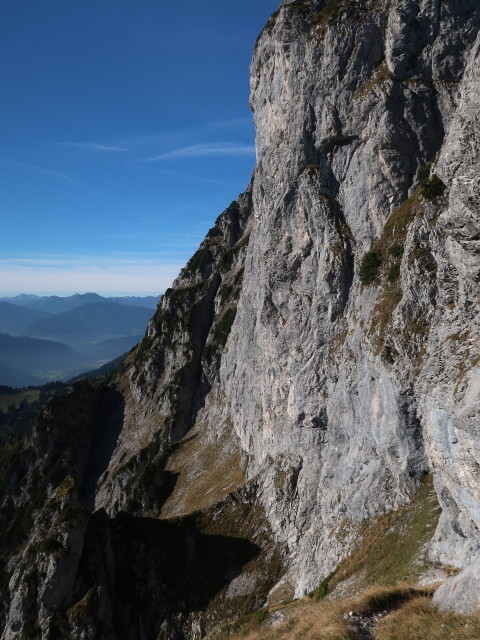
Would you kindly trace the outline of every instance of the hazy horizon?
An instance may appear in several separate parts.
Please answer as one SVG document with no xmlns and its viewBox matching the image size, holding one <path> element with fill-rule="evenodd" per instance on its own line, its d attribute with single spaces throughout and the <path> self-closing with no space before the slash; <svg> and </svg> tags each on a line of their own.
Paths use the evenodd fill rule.
<svg viewBox="0 0 480 640">
<path fill-rule="evenodd" d="M 0 291 L 0 298 L 13 298 L 22 295 L 32 295 L 40 297 L 47 297 L 51 296 L 64 297 L 68 297 L 76 295 L 96 294 L 103 297 L 151 297 L 149 296 L 157 297 L 163 295 L 164 291 L 156 292 L 140 292 L 109 291 L 105 292 L 96 290 L 87 290 L 83 291 L 77 291 L 55 292 L 50 291 L 34 292 L 31 291 L 5 292 Z"/>
</svg>

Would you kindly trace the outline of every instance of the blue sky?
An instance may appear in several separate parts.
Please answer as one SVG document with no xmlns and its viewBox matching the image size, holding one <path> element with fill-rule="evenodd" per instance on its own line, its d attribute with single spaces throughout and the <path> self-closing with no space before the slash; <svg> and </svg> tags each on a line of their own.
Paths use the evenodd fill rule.
<svg viewBox="0 0 480 640">
<path fill-rule="evenodd" d="M 280 0 L 217 0 L 170 2 L 159 0 L 42 0 L 4 0 L 0 5 L 0 81 L 2 89 L 0 119 L 0 295 L 14 295 L 20 292 L 63 295 L 76 292 L 95 291 L 105 294 L 157 294 L 166 288 L 195 249 L 219 213 L 245 189 L 255 162 L 253 121 L 248 107 L 250 58 L 256 38 L 271 13 L 277 8 Z"/>
</svg>

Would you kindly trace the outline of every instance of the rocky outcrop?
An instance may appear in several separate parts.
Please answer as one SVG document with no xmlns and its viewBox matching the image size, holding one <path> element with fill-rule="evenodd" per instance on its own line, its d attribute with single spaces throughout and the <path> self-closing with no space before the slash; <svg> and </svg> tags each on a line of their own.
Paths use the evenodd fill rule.
<svg viewBox="0 0 480 640">
<path fill-rule="evenodd" d="M 50 483 L 34 514 L 39 525 L 11 564 L 10 595 L 3 640 L 12 639 L 24 623 L 46 638 L 59 614 L 64 636 L 74 632 L 82 638 L 198 638 L 216 624 L 270 600 L 303 595 L 322 581 L 357 544 L 365 522 L 407 503 L 430 470 L 443 511 L 430 551 L 432 561 L 470 570 L 454 584 L 479 580 L 475 569 L 480 549 L 478 475 L 480 363 L 478 282 L 480 277 L 479 228 L 478 70 L 480 9 L 475 1 L 284 1 L 258 38 L 251 69 L 251 104 L 257 130 L 257 163 L 248 190 L 224 212 L 159 305 L 142 343 L 132 352 L 107 385 L 88 394 L 114 394 L 120 402 L 90 421 L 89 445 L 79 446 L 77 466 L 83 470 L 71 500 L 82 513 L 67 529 L 76 541 L 59 540 L 70 559 L 40 567 L 32 550 L 44 539 L 45 510 L 63 485 Z M 197 584 L 211 571 L 200 560 L 205 548 L 214 549 L 216 571 L 200 601 L 173 573 L 163 554 L 167 545 L 173 562 Z M 447 584 L 436 596 L 441 606 L 458 608 L 460 589 Z M 31 565 L 39 567 L 35 591 L 23 586 Z M 76 629 L 71 607 L 83 610 L 89 625 Z M 130 605 L 124 591 L 129 584 L 140 590 Z M 30 462 L 34 469 L 45 455 L 35 448 Z M 51 585 L 69 583 L 60 596 Z M 88 594 L 96 593 L 97 610 L 91 608 Z M 68 396 L 77 403 L 79 390 Z"/>
</svg>

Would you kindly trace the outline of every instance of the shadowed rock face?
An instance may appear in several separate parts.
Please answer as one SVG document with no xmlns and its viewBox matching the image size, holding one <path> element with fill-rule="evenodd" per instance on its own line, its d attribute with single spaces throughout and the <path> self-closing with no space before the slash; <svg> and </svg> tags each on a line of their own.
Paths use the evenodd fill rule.
<svg viewBox="0 0 480 640">
<path fill-rule="evenodd" d="M 198 528 L 194 518 L 176 522 L 168 522 L 119 514 L 112 521 L 103 512 L 98 512 L 90 519 L 85 535 L 84 549 L 79 562 L 80 571 L 77 577 L 71 606 L 67 611 L 63 624 L 77 630 L 85 624 L 84 615 L 97 620 L 97 632 L 103 629 L 112 638 L 133 640 L 142 636 L 156 638 L 164 632 L 165 637 L 182 635 L 182 626 L 203 627 L 202 614 L 214 597 L 232 581 L 233 577 L 241 573 L 243 566 L 258 555 L 259 549 L 245 539 L 203 534 Z M 86 600 L 82 617 L 75 618 L 75 603 L 81 602 L 90 593 L 96 595 Z M 189 616 L 196 621 L 188 623 Z"/>
<path fill-rule="evenodd" d="M 122 396 L 111 387 L 93 388 L 86 382 L 80 382 L 68 393 L 48 405 L 40 421 L 11 454 L 20 455 L 15 465 L 5 466 L 1 481 L 8 481 L 8 491 L 4 489 L 2 509 L 2 558 L 7 582 L 2 585 L 3 638 L 29 637 L 105 639 L 169 638 L 200 637 L 212 626 L 262 606 L 265 597 L 284 572 L 284 559 L 278 546 L 273 543 L 270 528 L 256 497 L 258 488 L 254 482 L 232 492 L 214 505 L 176 519 L 165 520 L 120 512 L 112 518 L 102 509 L 90 513 L 90 478 L 99 476 L 118 424 L 111 420 L 122 416 Z M 131 510 L 141 511 L 140 505 L 128 506 Z"/>
<path fill-rule="evenodd" d="M 258 38 L 251 69 L 251 104 L 257 129 L 257 163 L 248 190 L 217 219 L 216 224 L 160 303 L 140 347 L 129 355 L 106 387 L 80 386 L 49 408 L 31 436 L 17 446 L 28 455 L 20 473 L 5 475 L 4 515 L 15 510 L 36 523 L 7 538 L 3 550 L 10 579 L 2 640 L 14 639 L 22 629 L 90 638 L 197 638 L 217 624 L 260 606 L 279 589 L 300 596 L 314 587 L 353 549 L 363 522 L 408 502 L 425 472 L 431 469 L 443 511 L 431 548 L 431 558 L 463 569 L 480 552 L 478 474 L 480 363 L 478 283 L 480 278 L 479 125 L 479 8 L 476 2 L 379 1 L 325 3 L 306 0 L 283 3 Z M 459 607 L 460 587 L 442 589 L 436 598 L 444 607 Z M 74 446 L 59 446 L 65 415 Z M 474 562 L 462 582 L 472 585 L 479 576 Z M 35 478 L 49 468 L 50 479 L 35 492 Z M 27 512 L 28 495 L 35 495 L 35 511 Z M 473 596 L 469 609 L 480 606 Z"/>
</svg>

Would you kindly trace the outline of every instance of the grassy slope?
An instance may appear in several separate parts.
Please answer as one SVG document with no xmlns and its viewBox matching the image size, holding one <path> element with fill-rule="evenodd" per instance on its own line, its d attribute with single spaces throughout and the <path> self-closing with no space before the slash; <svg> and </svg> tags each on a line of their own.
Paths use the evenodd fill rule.
<svg viewBox="0 0 480 640">
<path fill-rule="evenodd" d="M 410 504 L 380 518 L 375 522 L 362 528 L 363 539 L 357 549 L 337 567 L 336 571 L 307 598 L 265 608 L 217 630 L 208 637 L 218 639 L 277 640 L 353 640 L 360 637 L 354 621 L 369 620 L 375 622 L 374 635 L 379 640 L 441 640 L 448 638 L 459 640 L 478 640 L 480 636 L 480 616 L 471 617 L 438 613 L 431 604 L 432 587 L 420 588 L 416 586 L 420 577 L 433 566 L 427 561 L 428 546 L 439 518 L 439 508 L 430 476 L 427 476 Z M 377 623 L 374 615 L 382 613 Z"/>
<path fill-rule="evenodd" d="M 329 591 L 339 588 L 348 578 L 356 592 L 361 587 L 379 585 L 393 585 L 399 582 L 415 582 L 416 578 L 431 566 L 426 557 L 429 542 L 438 523 L 440 511 L 431 476 L 425 476 L 422 484 L 409 505 L 380 517 L 375 522 L 364 525 L 363 540 L 359 547 L 339 565 L 328 583 Z"/>
<path fill-rule="evenodd" d="M 411 600 L 380 622 L 376 631 L 378 640 L 476 640 L 480 637 L 480 615 L 470 616 L 465 616 L 452 613 L 437 613 L 432 606 L 429 597 L 416 597 Z"/>
<path fill-rule="evenodd" d="M 0 409 L 6 411 L 10 405 L 14 405 L 17 409 L 21 402 L 25 400 L 29 403 L 37 401 L 39 399 L 40 393 L 39 389 L 26 389 L 16 394 L 0 394 Z"/>
</svg>

